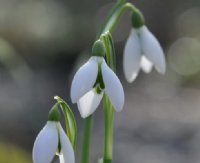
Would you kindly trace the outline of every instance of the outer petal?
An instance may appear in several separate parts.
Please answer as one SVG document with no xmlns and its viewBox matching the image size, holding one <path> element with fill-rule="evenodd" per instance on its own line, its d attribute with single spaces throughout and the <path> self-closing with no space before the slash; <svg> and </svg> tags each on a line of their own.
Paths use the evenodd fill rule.
<svg viewBox="0 0 200 163">
<path fill-rule="evenodd" d="M 63 154 L 60 154 L 59 157 L 60 163 L 65 163 L 64 157 Z"/>
<path fill-rule="evenodd" d="M 49 163 L 52 161 L 57 150 L 58 144 L 58 138 L 57 123 L 52 121 L 48 121 L 44 128 L 42 129 L 37 137 L 33 147 L 33 163 Z"/>
<path fill-rule="evenodd" d="M 124 51 L 123 60 L 123 65 L 125 76 L 128 82 L 133 82 L 137 76 L 140 69 L 141 52 L 141 48 L 139 40 L 137 31 L 134 29 L 132 29 L 131 33 L 126 43 Z"/>
<path fill-rule="evenodd" d="M 153 67 L 153 64 L 144 56 L 142 56 L 141 60 L 141 64 L 140 62 L 142 70 L 146 73 L 150 73 Z"/>
<path fill-rule="evenodd" d="M 112 104 L 117 112 L 121 111 L 123 109 L 124 101 L 124 92 L 123 88 L 119 79 L 116 75 L 107 65 L 104 60 L 101 67 L 103 79 L 105 86 L 105 91 L 112 103 Z"/>
<path fill-rule="evenodd" d="M 87 93 L 82 97 L 80 99 L 77 103 L 78 104 L 78 108 L 82 118 L 85 118 L 89 116 L 94 113 L 95 109 L 96 110 L 100 103 L 103 96 L 103 93 L 104 91 L 101 92 L 101 94 L 97 94 L 95 90 L 95 88 L 92 89 L 92 90 Z"/>
<path fill-rule="evenodd" d="M 163 50 L 160 45 L 158 41 L 152 33 L 148 30 L 146 26 L 144 26 L 140 28 L 141 41 L 142 49 L 144 53 L 144 57 L 145 55 L 154 65 L 157 71 L 163 74 L 164 74 L 166 70 L 166 66 L 164 53 Z"/>
<path fill-rule="evenodd" d="M 61 125 L 60 124 L 59 122 L 58 125 L 59 135 L 61 146 L 61 153 L 60 160 L 64 163 L 75 163 L 75 156 L 73 148 L 71 143 L 69 139 L 63 129 Z"/>
<path fill-rule="evenodd" d="M 92 89 L 93 86 L 96 80 L 98 72 L 98 64 L 96 58 L 97 57 L 91 57 L 88 62 L 83 65 L 76 73 L 72 82 L 71 89 L 71 98 L 73 103 L 76 103 L 80 97 L 81 97 L 87 92 Z"/>
</svg>

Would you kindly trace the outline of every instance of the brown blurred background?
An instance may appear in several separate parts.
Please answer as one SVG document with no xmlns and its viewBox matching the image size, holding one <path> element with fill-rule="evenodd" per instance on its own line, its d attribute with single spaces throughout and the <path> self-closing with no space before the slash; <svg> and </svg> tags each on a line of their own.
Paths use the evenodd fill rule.
<svg viewBox="0 0 200 163">
<path fill-rule="evenodd" d="M 80 159 L 83 122 L 78 112 L 76 105 L 72 105 L 69 95 L 72 78 L 77 69 L 90 55 L 91 47 L 101 23 L 115 1 L 101 0 L 87 0 L 83 1 L 73 0 L 0 0 L 0 7 L 0 163 L 31 163 L 31 152 L 34 140 L 37 134 L 46 123 L 48 111 L 54 103 L 53 96 L 58 95 L 64 98 L 72 107 L 77 119 L 79 138 L 77 156 L 77 163 Z M 148 27 L 158 38 L 165 51 L 167 62 L 167 72 L 165 76 L 161 76 L 155 71 L 148 75 L 141 73 L 134 83 L 129 84 L 125 81 L 122 68 L 122 57 L 124 45 L 131 29 L 129 11 L 125 14 L 113 35 L 117 54 L 117 73 L 123 84 L 125 90 L 126 100 L 124 110 L 120 113 L 116 114 L 115 127 L 114 163 L 200 163 L 200 52 L 200 0 L 195 0 L 141 0 L 132 2 L 144 13 Z M 102 155 L 103 133 L 103 125 L 102 106 L 95 114 L 94 130 L 91 161 L 96 162 Z"/>
</svg>

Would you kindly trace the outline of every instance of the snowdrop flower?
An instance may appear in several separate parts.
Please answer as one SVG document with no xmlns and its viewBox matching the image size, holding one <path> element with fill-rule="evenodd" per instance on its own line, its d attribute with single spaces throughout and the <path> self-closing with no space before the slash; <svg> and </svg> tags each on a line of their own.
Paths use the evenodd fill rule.
<svg viewBox="0 0 200 163">
<path fill-rule="evenodd" d="M 114 108 L 118 113 L 122 110 L 124 103 L 124 93 L 123 88 L 118 78 L 114 72 L 109 68 L 104 59 L 102 56 L 105 51 L 103 46 L 101 42 L 100 41 L 95 43 L 94 45 L 93 49 L 97 49 L 98 50 L 93 50 L 93 55 L 95 54 L 96 56 L 92 56 L 87 63 L 84 64 L 76 73 L 73 79 L 71 87 L 71 98 L 73 103 L 77 103 L 79 111 L 83 119 L 93 114 L 99 105 L 104 94 L 105 93 L 107 94 Z M 94 48 L 96 45 L 98 47 Z"/>
<path fill-rule="evenodd" d="M 133 27 L 131 31 L 130 35 L 126 43 L 124 51 L 123 64 L 125 76 L 128 82 L 133 82 L 137 76 L 141 68 L 145 73 L 150 73 L 153 67 L 154 66 L 157 71 L 162 74 L 164 74 L 166 69 L 166 66 L 164 53 L 158 41 L 155 37 L 148 29 L 144 24 L 144 20 L 141 14 L 141 13 L 137 12 L 133 13 L 132 21 Z"/>
<path fill-rule="evenodd" d="M 60 163 L 75 163 L 75 158 L 73 148 L 71 144 L 69 139 L 65 133 L 59 121 L 55 120 L 55 118 L 52 119 L 51 116 L 42 130 L 41 130 L 36 139 L 34 143 L 33 150 L 33 163 L 50 163 L 53 159 L 56 153 L 59 155 Z"/>
</svg>

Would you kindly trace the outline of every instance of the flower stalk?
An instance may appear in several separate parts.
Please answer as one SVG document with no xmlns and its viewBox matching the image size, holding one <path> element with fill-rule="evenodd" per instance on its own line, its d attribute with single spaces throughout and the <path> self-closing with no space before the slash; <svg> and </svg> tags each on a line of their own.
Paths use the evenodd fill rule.
<svg viewBox="0 0 200 163">
<path fill-rule="evenodd" d="M 104 148 L 103 159 L 103 163 L 110 163 L 112 162 L 113 154 L 113 129 L 114 115 L 114 111 L 112 105 L 109 100 L 107 96 L 105 94 L 104 99 L 104 130 L 105 128 L 104 137 Z"/>
<path fill-rule="evenodd" d="M 135 6 L 130 3 L 128 3 L 124 0 L 118 0 L 105 20 L 97 35 L 96 39 L 98 40 L 100 39 L 104 44 L 106 52 L 106 56 L 105 57 L 108 65 L 115 73 L 116 71 L 116 58 L 115 54 L 113 41 L 110 32 L 111 34 L 114 30 L 121 17 L 127 9 L 129 9 L 133 12 L 140 12 Z M 104 146 L 103 159 L 103 163 L 112 163 L 113 155 L 113 130 L 114 114 L 114 110 L 112 104 L 110 100 L 106 94 L 104 94 L 103 100 L 104 106 L 103 104 L 104 110 Z M 91 132 L 92 121 L 92 117 L 90 116 L 85 120 L 83 149 L 82 154 L 82 163 L 89 163 L 89 155 Z"/>
<path fill-rule="evenodd" d="M 114 121 L 114 110 L 111 102 L 107 95 L 105 95 L 104 98 L 103 102 L 104 112 L 104 148 L 103 159 L 103 163 L 112 163 L 113 153 L 113 131 L 114 125 L 113 127 Z M 106 51 L 106 59 L 109 67 L 115 72 L 116 72 L 116 58 L 114 46 L 113 40 L 111 35 L 110 32 L 106 32 L 106 33 L 102 35 L 102 39 L 104 43 Z"/>
<path fill-rule="evenodd" d="M 82 152 L 81 163 L 89 163 L 90 149 L 91 136 L 92 128 L 93 121 L 93 117 L 92 115 L 90 116 L 85 119 L 84 130 L 83 144 L 82 148 Z"/>
<path fill-rule="evenodd" d="M 97 39 L 104 33 L 108 31 L 112 33 L 114 30 L 117 24 L 120 20 L 121 17 L 128 8 L 129 11 L 130 9 L 132 13 L 137 12 L 143 16 L 139 9 L 138 9 L 131 3 L 127 2 L 124 0 L 119 0 L 114 6 L 111 10 L 107 17 L 103 23 L 101 28 L 100 29 L 98 34 L 97 35 Z"/>
<path fill-rule="evenodd" d="M 127 9 L 129 9 L 134 13 L 138 13 L 138 15 L 141 15 L 142 21 L 144 21 L 141 13 L 135 6 L 130 3 L 126 3 L 126 2 L 122 0 L 123 1 L 118 1 L 111 11 L 110 15 L 108 17 L 103 25 L 101 29 L 101 33 L 99 37 L 101 38 L 104 43 L 106 51 L 106 60 L 108 64 L 109 67 L 115 72 L 116 72 L 116 57 L 115 52 L 114 45 L 111 34 L 114 30 L 121 17 Z M 113 157 L 113 131 L 114 125 L 113 127 L 114 119 L 114 112 L 111 101 L 109 99 L 105 94 L 104 99 L 104 150 L 103 163 L 112 163 Z"/>
</svg>

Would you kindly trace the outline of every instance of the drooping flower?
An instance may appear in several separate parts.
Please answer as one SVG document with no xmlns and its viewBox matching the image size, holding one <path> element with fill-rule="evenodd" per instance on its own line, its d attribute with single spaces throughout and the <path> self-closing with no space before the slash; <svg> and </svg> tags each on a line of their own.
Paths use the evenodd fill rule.
<svg viewBox="0 0 200 163">
<path fill-rule="evenodd" d="M 166 66 L 164 52 L 155 36 L 152 34 L 144 24 L 144 21 L 142 16 L 141 13 L 135 12 L 132 18 L 133 22 L 133 27 L 131 31 L 130 35 L 126 43 L 124 51 L 123 64 L 125 76 L 128 82 L 133 82 L 136 78 L 141 68 L 145 73 L 150 73 L 153 67 L 154 66 L 157 71 L 162 74 L 164 74 L 166 69 Z"/>
<path fill-rule="evenodd" d="M 84 64 L 76 73 L 72 82 L 71 91 L 71 98 L 73 103 L 77 103 L 79 111 L 82 117 L 85 118 L 94 113 L 94 112 L 97 108 L 99 105 L 104 94 L 105 93 L 107 94 L 115 110 L 118 112 L 122 110 L 124 103 L 124 93 L 123 88 L 120 81 L 116 75 L 108 66 L 105 61 L 103 57 L 99 56 L 92 56 L 87 63 Z"/>
<path fill-rule="evenodd" d="M 36 139 L 33 148 L 33 163 L 50 163 L 53 159 L 56 153 L 59 155 L 60 163 L 75 163 L 75 158 L 73 148 L 66 134 L 61 125 L 58 121 L 48 121 L 47 123 L 42 130 L 41 130 Z"/>
</svg>

